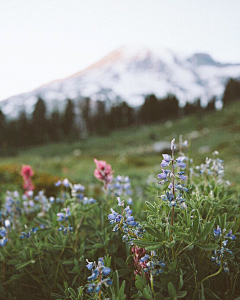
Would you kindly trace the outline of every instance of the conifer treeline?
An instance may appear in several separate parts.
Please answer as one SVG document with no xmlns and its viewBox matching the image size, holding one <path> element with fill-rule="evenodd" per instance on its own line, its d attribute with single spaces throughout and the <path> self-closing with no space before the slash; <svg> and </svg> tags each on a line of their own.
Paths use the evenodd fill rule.
<svg viewBox="0 0 240 300">
<path fill-rule="evenodd" d="M 195 114 L 212 111 L 215 109 L 215 98 L 211 99 L 205 108 L 201 107 L 200 98 L 192 103 L 186 103 L 185 107 L 181 108 L 178 100 L 175 96 L 170 95 L 163 99 L 159 99 L 153 94 L 145 97 L 143 105 L 139 109 L 134 109 L 125 102 L 118 103 L 111 107 L 107 107 L 106 103 L 101 101 L 94 102 L 87 98 L 83 99 L 78 103 L 68 99 L 66 105 L 65 111 L 61 114 L 57 109 L 48 116 L 45 102 L 39 97 L 31 117 L 27 116 L 25 111 L 21 112 L 17 120 L 8 121 L 0 109 L 0 148 L 5 149 L 12 147 L 22 147 L 66 140 L 75 140 L 86 137 L 86 135 L 94 133 L 97 134 L 106 134 L 113 130 L 128 127 L 135 124 L 147 124 L 155 122 L 163 122 L 176 119 L 180 117 Z M 240 99 L 240 81 L 230 79 L 226 87 L 223 99 L 223 104 L 225 105 Z"/>
</svg>

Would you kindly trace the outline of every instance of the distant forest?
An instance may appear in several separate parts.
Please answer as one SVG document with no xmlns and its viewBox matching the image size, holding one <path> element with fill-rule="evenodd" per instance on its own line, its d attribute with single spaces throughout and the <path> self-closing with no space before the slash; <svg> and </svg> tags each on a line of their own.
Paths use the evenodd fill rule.
<svg viewBox="0 0 240 300">
<path fill-rule="evenodd" d="M 72 141 L 86 138 L 88 135 L 95 134 L 104 135 L 109 133 L 114 130 L 128 127 L 133 125 L 137 125 L 155 123 L 160 123 L 195 114 L 204 114 L 215 110 L 215 98 L 211 99 L 206 107 L 202 107 L 199 98 L 192 103 L 186 103 L 185 107 L 180 107 L 178 99 L 173 95 L 169 95 L 163 99 L 159 99 L 152 94 L 145 97 L 143 105 L 136 109 L 129 106 L 126 102 L 122 102 L 109 107 L 102 101 L 93 101 L 89 98 L 85 98 L 78 103 L 67 98 L 65 111 L 61 114 L 57 109 L 48 115 L 44 100 L 39 97 L 34 110 L 31 116 L 27 116 L 25 111 L 21 112 L 18 119 L 9 121 L 0 109 L 0 155 L 9 154 L 9 149 L 19 148 L 47 143 L 63 141 Z M 240 81 L 230 79 L 226 86 L 222 101 L 224 106 L 240 99 Z"/>
</svg>

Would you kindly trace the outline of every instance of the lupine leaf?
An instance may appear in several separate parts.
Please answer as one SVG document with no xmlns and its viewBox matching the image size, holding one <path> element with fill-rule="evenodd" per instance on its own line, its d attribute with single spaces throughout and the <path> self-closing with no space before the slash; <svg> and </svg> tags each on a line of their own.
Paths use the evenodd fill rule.
<svg viewBox="0 0 240 300">
<path fill-rule="evenodd" d="M 173 284 L 171 283 L 173 282 L 169 282 L 168 285 L 168 289 L 169 295 L 171 300 L 177 300 L 177 295 L 176 290 Z"/>
<path fill-rule="evenodd" d="M 218 245 L 216 244 L 207 244 L 193 243 L 198 247 L 202 249 L 207 250 L 209 250 L 210 251 L 218 248 Z"/>
</svg>

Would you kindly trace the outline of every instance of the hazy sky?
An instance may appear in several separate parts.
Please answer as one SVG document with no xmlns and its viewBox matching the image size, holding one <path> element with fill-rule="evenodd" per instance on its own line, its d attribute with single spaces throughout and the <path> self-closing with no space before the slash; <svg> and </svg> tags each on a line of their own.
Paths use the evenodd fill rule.
<svg viewBox="0 0 240 300">
<path fill-rule="evenodd" d="M 207 52 L 215 59 L 224 62 L 240 62 L 240 0 L 234 0 L 94 0 L 0 0 L 0 101 L 15 94 L 29 91 L 43 84 L 55 79 L 63 78 L 81 70 L 102 57 L 112 50 L 126 44 L 140 43 L 151 46 L 156 45 L 190 54 L 196 52 Z"/>
</svg>

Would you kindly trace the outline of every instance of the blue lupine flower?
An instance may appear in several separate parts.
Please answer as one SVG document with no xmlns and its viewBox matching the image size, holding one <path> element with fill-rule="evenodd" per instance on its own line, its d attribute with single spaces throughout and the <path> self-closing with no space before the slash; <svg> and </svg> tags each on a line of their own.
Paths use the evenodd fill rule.
<svg viewBox="0 0 240 300">
<path fill-rule="evenodd" d="M 109 278 L 105 279 L 105 280 L 104 284 L 105 283 L 107 287 L 111 285 L 112 285 L 112 280 Z"/>
<path fill-rule="evenodd" d="M 5 237 L 2 238 L 4 239 L 0 239 L 0 245 L 1 247 L 5 246 L 5 245 L 8 241 L 9 240 Z"/>
<path fill-rule="evenodd" d="M 66 177 L 62 182 L 63 186 L 65 187 L 69 187 L 70 185 L 70 183 L 68 179 Z"/>
<path fill-rule="evenodd" d="M 99 273 L 98 269 L 93 269 L 92 271 L 92 275 L 88 277 L 88 281 L 91 281 L 96 280 L 99 274 Z"/>
<path fill-rule="evenodd" d="M 63 221 L 65 216 L 64 213 L 57 213 L 57 217 L 58 217 L 57 221 Z"/>
<path fill-rule="evenodd" d="M 217 237 L 222 233 L 220 232 L 222 232 L 220 227 L 219 226 L 218 224 L 217 229 L 214 229 L 214 236 Z"/>
<path fill-rule="evenodd" d="M 226 247 L 228 242 L 228 240 L 226 240 L 222 242 L 223 246 Z"/>
<path fill-rule="evenodd" d="M 128 198 L 127 203 L 130 205 L 132 205 L 133 201 L 132 198 Z"/>
<path fill-rule="evenodd" d="M 52 205 L 54 203 L 55 199 L 55 198 L 51 196 L 50 198 L 49 196 L 49 201 Z"/>
<path fill-rule="evenodd" d="M 53 184 L 57 187 L 61 186 L 62 182 L 63 181 L 59 180 L 55 183 Z"/>
<path fill-rule="evenodd" d="M 132 214 L 132 210 L 130 209 L 129 205 L 123 210 L 125 211 L 127 215 L 131 215 Z"/>
<path fill-rule="evenodd" d="M 139 259 L 141 260 L 138 261 L 143 262 L 144 262 L 149 259 L 149 255 L 145 254 L 146 255 Z"/>
<path fill-rule="evenodd" d="M 87 293 L 93 293 L 91 292 L 99 293 L 99 292 L 101 289 L 103 284 L 107 287 L 111 285 L 112 283 L 111 279 L 107 277 L 108 278 L 103 278 L 106 276 L 111 272 L 111 269 L 107 267 L 104 266 L 104 262 L 102 257 L 98 259 L 98 263 L 97 264 L 94 262 L 90 262 L 87 260 L 86 259 L 87 263 L 86 267 L 90 270 L 92 271 L 92 275 L 88 277 L 88 281 L 93 281 L 92 283 L 88 284 Z"/>
<path fill-rule="evenodd" d="M 118 205 L 119 206 L 124 206 L 124 202 L 123 200 L 122 202 L 120 197 L 117 197 Z"/>
<path fill-rule="evenodd" d="M 186 167 L 186 163 L 183 162 L 186 158 L 182 156 L 181 156 L 176 159 L 177 165 L 181 168 L 185 168 Z"/>
<path fill-rule="evenodd" d="M 11 227 L 11 223 L 8 219 L 4 221 L 4 225 L 6 228 L 10 228 Z"/>
<path fill-rule="evenodd" d="M 96 200 L 92 198 L 85 197 L 84 196 L 82 204 L 83 203 L 84 205 L 88 204 L 92 204 L 96 203 Z"/>
<path fill-rule="evenodd" d="M 172 157 L 170 155 L 166 154 L 162 154 L 163 158 L 166 162 L 170 162 L 172 159 Z"/>
<path fill-rule="evenodd" d="M 111 272 L 111 269 L 107 267 L 103 267 L 102 269 L 102 273 L 105 277 L 106 276 Z"/>
<path fill-rule="evenodd" d="M 179 178 L 184 181 L 186 180 L 187 176 L 183 175 L 179 175 Z"/>
<path fill-rule="evenodd" d="M 161 179 L 166 179 L 167 175 L 165 172 L 161 172 L 163 173 L 158 174 L 158 178 Z"/>
<path fill-rule="evenodd" d="M 0 235 L 1 237 L 5 237 L 7 232 L 7 231 L 5 227 L 1 227 L 0 230 Z"/>
<path fill-rule="evenodd" d="M 87 289 L 87 293 L 92 293 L 93 292 L 96 285 L 95 283 L 91 283 L 93 284 L 89 284 Z"/>
<path fill-rule="evenodd" d="M 95 289 L 95 293 L 99 293 L 99 292 L 101 289 L 101 284 L 97 284 L 96 288 Z"/>
<path fill-rule="evenodd" d="M 94 263 L 92 262 L 88 262 L 90 261 L 86 260 L 88 264 L 85 266 L 90 270 L 92 270 L 93 266 L 94 268 Z"/>
</svg>

